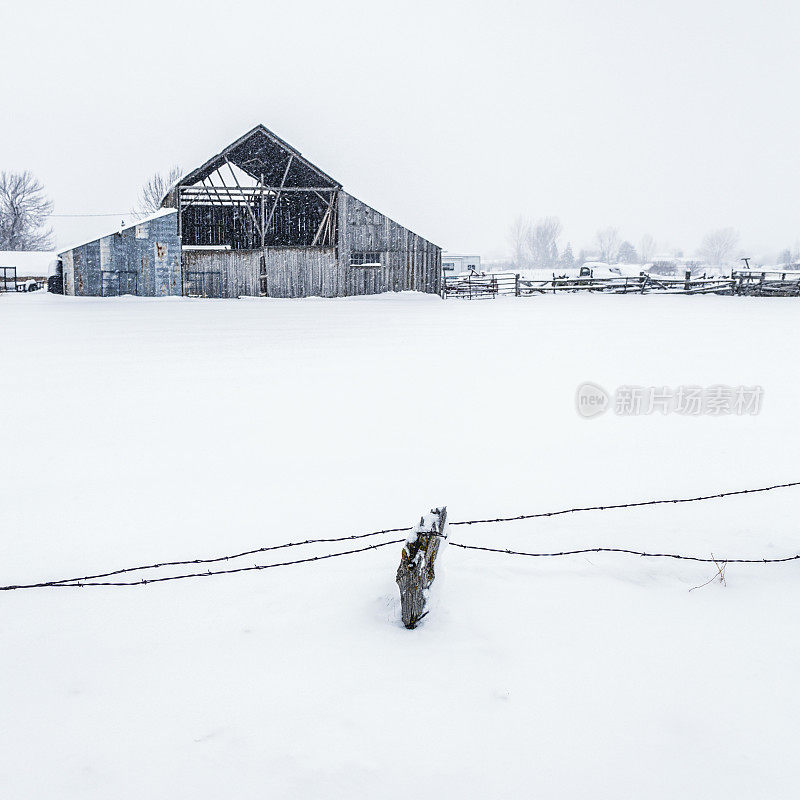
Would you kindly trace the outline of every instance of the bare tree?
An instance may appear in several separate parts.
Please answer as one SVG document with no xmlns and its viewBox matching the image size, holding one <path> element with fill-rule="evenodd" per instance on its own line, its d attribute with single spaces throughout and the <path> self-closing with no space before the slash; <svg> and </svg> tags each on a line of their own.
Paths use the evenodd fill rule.
<svg viewBox="0 0 800 800">
<path fill-rule="evenodd" d="M 28 171 L 17 173 L 3 171 L 0 175 L 0 250 L 48 250 L 53 248 L 53 236 L 52 229 L 46 226 L 53 207 L 52 201 L 46 196 L 42 184 Z"/>
<path fill-rule="evenodd" d="M 562 231 L 561 221 L 556 217 L 544 217 L 528 228 L 527 244 L 531 262 L 535 268 L 551 268 L 557 263 L 558 259 L 557 241 Z"/>
<path fill-rule="evenodd" d="M 656 250 L 656 243 L 653 237 L 649 234 L 646 234 L 641 237 L 639 248 L 639 253 L 642 263 L 650 263 L 652 260 Z"/>
<path fill-rule="evenodd" d="M 728 262 L 731 258 L 738 243 L 739 239 L 738 233 L 732 228 L 722 228 L 711 232 L 706 235 L 699 250 L 699 255 L 708 263 L 714 266 L 722 265 Z"/>
<path fill-rule="evenodd" d="M 521 216 L 518 216 L 511 225 L 508 236 L 513 250 L 513 263 L 516 268 L 521 269 L 528 266 L 528 256 L 527 245 L 530 226 L 530 222 Z"/>
<path fill-rule="evenodd" d="M 596 240 L 600 253 L 600 260 L 607 263 L 614 263 L 617 257 L 620 245 L 620 239 L 618 229 L 613 226 L 597 231 Z"/>
<path fill-rule="evenodd" d="M 161 207 L 162 201 L 167 193 L 182 176 L 182 171 L 179 165 L 173 165 L 165 176 L 163 173 L 155 173 L 142 187 L 136 204 L 135 213 L 139 216 L 145 216 L 157 212 Z"/>
</svg>

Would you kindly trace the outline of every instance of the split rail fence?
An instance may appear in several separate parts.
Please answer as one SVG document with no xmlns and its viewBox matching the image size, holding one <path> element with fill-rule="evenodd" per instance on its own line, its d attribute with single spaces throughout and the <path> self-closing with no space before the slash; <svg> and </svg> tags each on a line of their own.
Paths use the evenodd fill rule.
<svg viewBox="0 0 800 800">
<path fill-rule="evenodd" d="M 664 294 L 704 294 L 762 296 L 800 296 L 800 272 L 758 271 L 735 271 L 728 277 L 693 276 L 688 271 L 683 278 L 667 277 L 643 273 L 637 276 L 589 277 L 570 277 L 553 275 L 552 279 L 531 279 L 515 273 L 470 274 L 445 277 L 442 295 L 446 298 L 471 299 L 487 299 L 505 296 L 525 297 L 566 292 L 581 292 L 623 294 L 645 294 L 657 292 Z"/>
</svg>

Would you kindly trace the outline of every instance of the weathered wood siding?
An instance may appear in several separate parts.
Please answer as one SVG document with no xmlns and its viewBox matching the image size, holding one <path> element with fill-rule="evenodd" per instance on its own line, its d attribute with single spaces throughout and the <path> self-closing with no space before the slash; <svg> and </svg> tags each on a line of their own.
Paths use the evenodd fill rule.
<svg viewBox="0 0 800 800">
<path fill-rule="evenodd" d="M 196 285 L 191 276 L 200 273 L 209 275 L 204 285 L 216 287 L 214 274 L 220 274 L 219 296 L 230 298 L 242 296 L 266 296 L 280 298 L 292 298 L 312 296 L 335 297 L 411 290 L 438 294 L 441 289 L 441 248 L 426 240 L 344 192 L 339 192 L 337 247 L 271 247 L 249 250 L 184 250 L 182 256 L 184 287 Z M 381 267 L 350 266 L 353 252 L 377 253 Z M 265 280 L 262 285 L 262 261 Z"/>
<path fill-rule="evenodd" d="M 124 290 L 143 296 L 163 296 L 182 294 L 180 264 L 180 241 L 177 230 L 177 214 L 172 214 L 125 228 L 118 232 L 72 249 L 61 254 L 65 272 L 65 293 L 81 296 L 100 296 L 109 292 L 112 281 L 106 276 L 105 292 L 102 273 L 135 273 L 123 282 Z"/>
<path fill-rule="evenodd" d="M 339 258 L 345 272 L 345 294 L 353 295 L 410 290 L 439 294 L 441 287 L 441 248 L 426 240 L 350 195 L 342 191 L 339 200 Z M 350 266 L 352 252 L 375 252 L 380 254 L 381 268 Z"/>
<path fill-rule="evenodd" d="M 265 259 L 266 287 L 265 296 L 287 298 L 312 296 L 333 297 L 338 294 L 343 278 L 337 261 L 335 247 L 308 247 L 306 248 L 265 248 L 264 253 Z"/>
<path fill-rule="evenodd" d="M 295 248 L 269 247 L 264 249 L 250 250 L 210 251 L 184 250 L 182 258 L 185 284 L 190 273 L 217 272 L 221 275 L 221 297 L 262 296 L 260 279 L 262 257 L 264 262 L 266 296 L 284 298 L 314 296 L 333 297 L 342 292 L 344 277 L 338 265 L 334 248 Z"/>
<path fill-rule="evenodd" d="M 219 294 L 214 291 L 208 295 L 235 298 L 241 296 L 258 296 L 258 279 L 260 250 L 210 251 L 184 250 L 182 254 L 182 266 L 185 294 L 191 294 L 191 273 L 220 273 Z M 216 286 L 214 282 L 207 282 L 207 285 Z"/>
</svg>

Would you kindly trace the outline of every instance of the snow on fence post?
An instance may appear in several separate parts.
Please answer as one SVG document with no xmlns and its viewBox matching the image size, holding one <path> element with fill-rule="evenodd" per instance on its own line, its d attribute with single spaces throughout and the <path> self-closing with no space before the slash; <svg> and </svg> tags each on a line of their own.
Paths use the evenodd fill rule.
<svg viewBox="0 0 800 800">
<path fill-rule="evenodd" d="M 400 593 L 403 625 L 408 629 L 414 629 L 420 621 L 428 612 L 427 608 L 430 588 L 435 578 L 435 564 L 441 545 L 446 544 L 447 536 L 447 514 L 446 507 L 432 509 L 430 513 L 421 517 L 419 524 L 411 531 L 404 544 L 396 577 Z"/>
<path fill-rule="evenodd" d="M 684 290 L 688 292 L 691 290 L 691 270 L 687 269 L 685 272 L 685 277 Z"/>
</svg>

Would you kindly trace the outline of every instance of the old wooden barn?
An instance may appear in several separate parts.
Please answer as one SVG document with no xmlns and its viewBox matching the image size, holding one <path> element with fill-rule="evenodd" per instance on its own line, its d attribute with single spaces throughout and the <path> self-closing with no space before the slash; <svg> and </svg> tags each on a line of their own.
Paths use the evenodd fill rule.
<svg viewBox="0 0 800 800">
<path fill-rule="evenodd" d="M 300 152 L 260 124 L 179 181 L 163 200 L 164 211 L 154 219 L 62 253 L 65 293 L 78 295 L 135 294 L 154 296 L 177 294 L 198 297 L 266 296 L 286 298 L 312 296 L 333 297 L 410 290 L 439 294 L 442 285 L 441 248 L 404 227 L 344 191 L 341 184 L 302 156 Z"/>
</svg>

